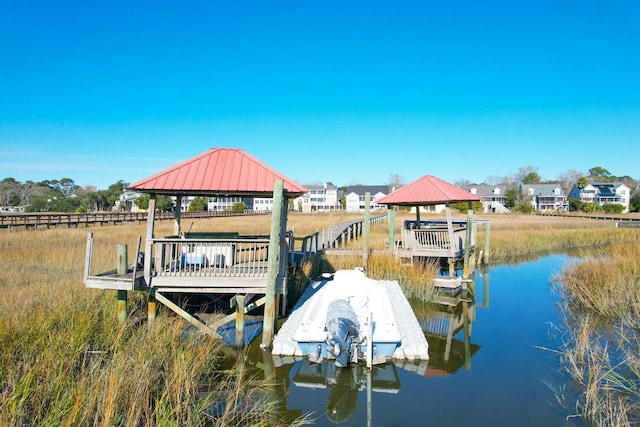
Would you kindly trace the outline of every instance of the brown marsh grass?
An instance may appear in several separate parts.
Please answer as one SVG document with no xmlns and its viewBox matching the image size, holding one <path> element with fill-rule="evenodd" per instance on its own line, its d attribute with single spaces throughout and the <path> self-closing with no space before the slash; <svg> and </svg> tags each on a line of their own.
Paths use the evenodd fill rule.
<svg viewBox="0 0 640 427">
<path fill-rule="evenodd" d="M 102 291 L 85 288 L 82 281 L 87 231 L 93 231 L 100 250 L 95 250 L 94 273 L 114 268 L 116 243 L 128 243 L 131 249 L 144 230 L 143 224 L 88 229 L 2 230 L 0 237 L 0 311 L 3 315 L 0 321 L 0 426 L 80 426 L 84 425 L 111 426 L 179 425 L 184 426 L 215 425 L 274 425 L 269 409 L 273 402 L 254 401 L 250 412 L 238 406 L 236 396 L 246 394 L 245 382 L 235 372 L 221 371 L 219 367 L 224 354 L 219 343 L 212 340 L 181 340 L 184 321 L 162 311 L 152 327 L 139 327 L 145 317 L 144 294 L 129 292 L 130 316 L 123 325 L 116 320 L 115 291 Z M 222 389 L 228 397 L 224 413 L 213 419 L 206 409 Z M 157 228 L 159 234 L 171 234 L 171 224 L 162 222 Z M 252 389 L 261 386 L 252 379 Z"/>
<path fill-rule="evenodd" d="M 222 350 L 219 343 L 210 340 L 196 341 L 180 339 L 185 322 L 162 310 L 152 328 L 146 324 L 145 294 L 129 292 L 130 316 L 124 324 L 117 322 L 115 292 L 86 289 L 82 282 L 87 231 L 94 232 L 95 246 L 92 272 L 96 273 L 115 268 L 115 245 L 126 242 L 131 257 L 138 237 L 145 235 L 145 224 L 78 229 L 22 230 L 0 230 L 0 311 L 2 315 L 0 322 L 0 424 L 8 426 L 53 425 L 139 426 L 154 425 L 274 425 L 270 409 L 273 402 L 257 400 L 252 411 L 233 405 L 247 390 L 243 367 L 230 371 L 221 369 Z M 575 247 L 599 246 L 630 237 L 611 226 L 586 220 L 562 221 L 531 216 L 490 216 L 492 263 L 511 258 L 512 254 L 545 253 L 567 245 Z M 398 280 L 408 296 L 429 300 L 433 288 L 428 284 L 436 271 L 429 265 L 418 268 L 399 267 L 387 248 L 389 225 L 371 228 L 370 247 L 375 249 L 366 266 L 370 275 L 377 278 Z M 183 222 L 184 229 L 203 231 L 241 230 L 241 234 L 269 234 L 270 216 L 218 218 Z M 303 236 L 347 220 L 361 218 L 361 214 L 290 214 L 288 225 L 298 236 Z M 362 256 L 328 257 L 298 271 L 296 281 L 303 285 L 327 270 L 363 266 Z M 222 417 L 213 419 L 206 409 L 222 391 L 229 398 Z M 167 221 L 156 224 L 156 236 L 173 235 L 173 224 Z M 398 213 L 394 227 L 396 239 L 400 239 L 400 226 L 404 218 L 413 219 L 412 214 Z M 362 246 L 363 240 L 350 243 L 355 247 Z"/>
<path fill-rule="evenodd" d="M 640 420 L 640 356 L 637 351 L 640 346 L 640 287 L 640 230 L 636 230 L 634 241 L 613 244 L 604 255 L 584 257 L 579 263 L 571 264 L 556 278 L 566 322 L 565 342 L 561 354 L 561 361 L 568 374 L 575 384 L 578 395 L 574 412 L 590 425 L 607 425 L 626 426 L 637 425 Z"/>
</svg>

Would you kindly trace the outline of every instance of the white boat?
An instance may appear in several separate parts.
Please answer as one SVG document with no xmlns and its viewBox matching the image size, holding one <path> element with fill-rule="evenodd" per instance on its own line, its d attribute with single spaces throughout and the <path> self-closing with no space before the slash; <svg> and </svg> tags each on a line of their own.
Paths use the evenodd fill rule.
<svg viewBox="0 0 640 427">
<path fill-rule="evenodd" d="M 363 269 L 338 271 L 310 284 L 291 314 L 274 339 L 272 354 L 280 355 L 308 356 L 311 361 L 320 361 L 325 358 L 334 359 L 339 367 L 364 358 L 369 366 L 395 358 L 428 360 L 428 346 L 425 337 L 409 304 L 396 281 L 378 281 L 365 276 Z"/>
</svg>

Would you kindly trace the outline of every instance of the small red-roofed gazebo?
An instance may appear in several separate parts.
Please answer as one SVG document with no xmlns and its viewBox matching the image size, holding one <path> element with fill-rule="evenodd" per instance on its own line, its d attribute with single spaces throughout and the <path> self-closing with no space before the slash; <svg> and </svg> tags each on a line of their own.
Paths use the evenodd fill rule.
<svg viewBox="0 0 640 427">
<path fill-rule="evenodd" d="M 420 178 L 402 187 L 379 200 L 377 203 L 381 204 L 403 206 L 420 206 L 466 202 L 481 201 L 480 197 L 476 196 L 461 188 L 434 176 L 429 175 L 425 175 Z"/>
<path fill-rule="evenodd" d="M 236 317 L 236 346 L 244 345 L 244 314 L 254 308 L 264 305 L 263 345 L 269 348 L 275 329 L 275 320 L 278 309 L 278 296 L 282 297 L 282 309 L 286 303 L 286 284 L 290 256 L 293 252 L 294 235 L 286 230 L 288 199 L 307 193 L 307 189 L 239 148 L 212 148 L 207 151 L 131 184 L 127 188 L 132 191 L 149 194 L 149 202 L 143 264 L 139 270 L 135 262 L 132 273 L 92 276 L 86 273 L 85 282 L 88 287 L 118 290 L 119 311 L 123 305 L 126 319 L 126 291 L 131 290 L 145 290 L 149 292 L 149 320 L 155 319 L 156 299 L 209 335 L 218 336 L 218 327 Z M 235 231 L 183 233 L 180 226 L 182 197 L 242 197 L 273 198 L 270 234 L 266 236 L 247 236 Z M 181 294 L 226 294 L 231 296 L 237 312 L 220 321 L 208 324 L 190 314 L 170 296 Z M 156 199 L 159 194 L 176 198 L 174 213 L 174 235 L 163 237 L 155 236 Z M 89 262 L 92 242 L 90 237 L 87 250 Z"/>
<path fill-rule="evenodd" d="M 453 274 L 453 262 L 464 257 L 465 271 L 464 275 L 467 275 L 469 255 L 475 251 L 475 230 L 473 222 L 473 214 L 472 203 L 481 201 L 480 197 L 434 176 L 425 175 L 420 178 L 400 188 L 376 202 L 388 206 L 408 206 L 415 207 L 416 213 L 416 221 L 407 221 L 402 230 L 402 236 L 401 247 L 397 248 L 397 254 L 402 257 L 448 258 L 450 274 Z M 420 206 L 432 206 L 446 204 L 446 228 L 441 221 L 420 221 Z M 450 204 L 462 202 L 469 203 L 468 216 L 466 224 L 452 222 Z M 393 234 L 393 227 L 390 227 L 390 243 L 394 241 Z"/>
<path fill-rule="evenodd" d="M 136 182 L 127 187 L 131 190 L 146 193 L 151 193 L 167 195 L 228 196 L 271 197 L 276 179 L 283 181 L 283 188 L 288 196 L 296 197 L 308 191 L 305 187 L 295 182 L 239 148 L 213 148 L 207 151 Z"/>
</svg>

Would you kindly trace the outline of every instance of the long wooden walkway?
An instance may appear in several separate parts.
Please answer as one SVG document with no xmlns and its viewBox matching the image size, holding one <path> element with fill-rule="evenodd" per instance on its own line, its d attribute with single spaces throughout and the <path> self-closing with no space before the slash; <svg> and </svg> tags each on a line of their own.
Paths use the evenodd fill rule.
<svg viewBox="0 0 640 427">
<path fill-rule="evenodd" d="M 336 224 L 328 230 L 323 230 L 319 243 L 321 249 L 335 248 L 343 246 L 349 241 L 357 238 L 363 234 L 364 226 L 364 219 L 357 219 Z M 370 217 L 370 225 L 378 225 L 389 219 L 385 213 L 384 215 L 378 215 Z"/>
<path fill-rule="evenodd" d="M 115 225 L 134 222 L 143 223 L 147 221 L 148 213 L 138 212 L 115 212 L 75 213 L 54 213 L 47 212 L 43 213 L 0 213 L 0 229 L 24 228 L 28 229 L 64 227 L 71 228 L 95 226 Z M 182 219 L 253 215 L 263 215 L 269 213 L 265 211 L 246 211 L 242 212 L 222 211 L 198 211 L 196 212 L 181 212 Z M 156 212 L 156 220 L 173 220 L 176 215 L 172 212 Z"/>
</svg>

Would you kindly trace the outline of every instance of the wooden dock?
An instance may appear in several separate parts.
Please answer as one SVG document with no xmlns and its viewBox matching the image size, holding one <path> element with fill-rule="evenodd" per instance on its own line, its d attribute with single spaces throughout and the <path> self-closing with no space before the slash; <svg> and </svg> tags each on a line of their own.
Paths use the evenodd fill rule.
<svg viewBox="0 0 640 427">
<path fill-rule="evenodd" d="M 128 223 L 145 223 L 149 214 L 141 212 L 105 212 L 83 213 L 53 213 L 43 212 L 41 213 L 0 213 L 0 229 L 8 229 L 21 228 L 30 229 L 66 227 L 70 228 L 117 225 Z M 184 212 L 180 215 L 186 219 L 254 215 L 263 215 L 267 212 L 257 211 L 234 212 L 230 211 L 199 211 L 195 212 Z M 174 220 L 176 215 L 172 212 L 156 212 L 156 220 Z"/>
<path fill-rule="evenodd" d="M 265 303 L 269 291 L 270 265 L 273 257 L 271 236 L 243 236 L 236 232 L 216 233 L 182 233 L 178 236 L 147 238 L 143 253 L 140 239 L 134 253 L 136 261 L 120 269 L 97 274 L 91 271 L 94 237 L 91 231 L 87 238 L 84 278 L 85 287 L 116 290 L 123 303 L 119 306 L 126 311 L 126 291 L 144 291 L 149 293 L 150 319 L 155 316 L 155 301 L 162 303 L 207 334 L 217 336 L 215 331 L 221 322 L 211 324 L 201 321 L 183 309 L 172 299 L 171 295 L 233 295 L 237 311 L 235 315 L 225 318 L 224 322 L 232 321 L 234 317 L 239 318 Z M 286 307 L 286 282 L 293 268 L 322 251 L 325 246 L 333 246 L 335 242 L 327 240 L 320 244 L 319 231 L 307 236 L 297 237 L 291 232 L 286 232 L 278 247 L 274 290 L 282 315 Z M 334 236 L 340 243 L 345 239 L 356 238 L 363 228 L 363 219 L 337 225 L 334 229 L 342 231 L 335 234 L 323 232 L 324 236 Z M 370 221 L 378 225 L 383 220 L 384 216 L 378 216 Z M 238 342 L 244 341 L 238 336 Z"/>
</svg>

